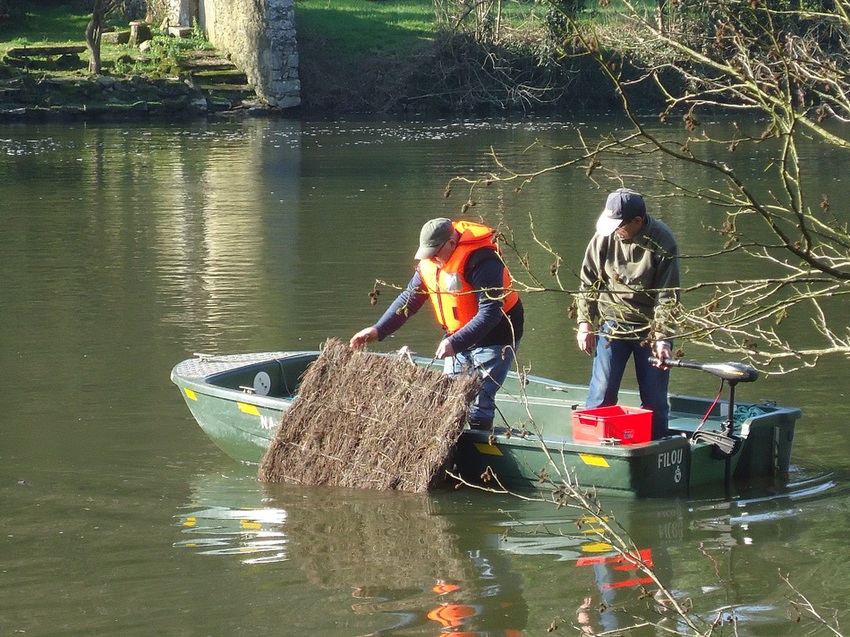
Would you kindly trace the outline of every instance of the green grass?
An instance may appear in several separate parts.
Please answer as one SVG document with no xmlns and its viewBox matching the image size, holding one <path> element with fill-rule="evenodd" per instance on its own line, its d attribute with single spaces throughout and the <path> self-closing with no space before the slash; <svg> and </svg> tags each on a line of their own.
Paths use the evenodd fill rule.
<svg viewBox="0 0 850 637">
<path fill-rule="evenodd" d="M 433 0 L 296 0 L 296 16 L 299 40 L 308 41 L 327 50 L 330 56 L 352 56 L 376 53 L 390 55 L 407 53 L 422 42 L 432 39 L 439 29 Z M 12 47 L 54 44 L 81 44 L 85 42 L 85 29 L 90 17 L 79 0 L 72 0 L 53 6 L 45 6 L 41 0 L 14 0 L 16 4 L 15 19 L 5 24 L 0 23 L 0 58 Z M 540 6 L 530 0 L 508 0 L 503 3 L 502 25 L 521 25 L 531 14 L 540 12 Z M 104 61 L 126 52 L 117 47 L 105 46 L 102 51 Z M 113 15 L 109 24 L 126 30 L 127 25 Z"/>
<path fill-rule="evenodd" d="M 25 46 L 85 44 L 85 31 L 92 13 L 82 8 L 75 2 L 53 6 L 42 6 L 36 1 L 20 0 L 21 4 L 16 9 L 13 20 L 0 26 L 0 57 L 11 48 Z M 106 23 L 121 28 L 128 27 L 115 18 L 110 18 Z"/>
<path fill-rule="evenodd" d="M 422 41 L 432 39 L 441 27 L 447 28 L 455 25 L 440 25 L 436 16 L 434 1 L 428 0 L 296 0 L 296 14 L 298 37 L 312 41 L 327 43 L 337 55 L 358 54 L 377 52 L 391 53 L 400 52 L 409 52 L 410 47 Z M 542 14 L 541 6 L 530 0 L 507 0 L 502 3 L 502 27 L 522 28 L 529 19 Z"/>
<path fill-rule="evenodd" d="M 66 6 L 54 6 L 40 7 L 32 3 L 23 3 L 25 7 L 23 13 L 10 22 L 0 27 L 0 51 L 4 52 L 9 48 L 27 45 L 64 44 L 79 43 L 85 41 L 85 30 L 91 14 L 80 10 L 73 10 Z"/>
<path fill-rule="evenodd" d="M 14 19 L 4 25 L 0 25 L 0 61 L 9 49 L 26 46 L 85 44 L 85 31 L 91 16 L 90 12 L 81 7 L 79 1 L 72 0 L 55 6 L 40 6 L 37 0 L 16 0 L 22 3 L 16 7 Z M 173 38 L 154 30 L 152 53 L 148 57 L 156 60 L 145 62 L 124 62 L 120 60 L 138 57 L 138 50 L 128 45 L 102 45 L 101 58 L 105 68 L 120 74 L 138 73 L 155 76 L 174 72 L 175 62 L 183 51 L 212 48 L 199 32 L 188 38 Z M 116 14 L 107 17 L 107 25 L 120 30 L 127 30 L 130 26 Z M 77 73 L 56 71 L 57 76 Z M 84 61 L 88 59 L 88 52 L 81 54 Z"/>
<path fill-rule="evenodd" d="M 296 7 L 299 36 L 327 42 L 336 55 L 380 51 L 389 53 L 406 50 L 415 43 L 433 36 L 435 29 L 434 9 L 431 0 L 406 0 L 401 2 L 366 0 L 298 0 Z M 85 30 L 91 15 L 72 2 L 63 5 L 43 7 L 34 0 L 22 0 L 23 12 L 10 23 L 0 26 L 0 58 L 9 48 L 34 45 L 85 43 Z M 112 18 L 112 24 L 119 28 L 127 27 Z"/>
<path fill-rule="evenodd" d="M 404 2 L 360 0 L 296 0 L 296 17 L 298 28 L 298 36 L 325 42 L 332 46 L 335 54 L 363 53 L 376 51 L 391 52 L 403 51 L 416 42 L 432 37 L 436 28 L 432 0 L 408 0 Z"/>
</svg>

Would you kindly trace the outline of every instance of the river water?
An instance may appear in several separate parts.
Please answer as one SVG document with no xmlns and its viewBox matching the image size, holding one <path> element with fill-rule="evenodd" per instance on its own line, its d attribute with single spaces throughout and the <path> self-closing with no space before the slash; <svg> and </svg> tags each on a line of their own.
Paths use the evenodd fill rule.
<svg viewBox="0 0 850 637">
<path fill-rule="evenodd" d="M 444 198 L 448 179 L 492 169 L 491 147 L 526 169 L 559 161 L 556 149 L 530 146 L 538 138 L 551 146 L 615 127 L 613 122 L 307 122 L 250 120 L 236 123 L 0 126 L 0 271 L 3 275 L 0 350 L 0 635 L 464 635 L 497 636 L 542 635 L 555 624 L 568 634 L 580 619 L 590 633 L 652 620 L 678 628 L 633 581 L 640 576 L 616 563 L 572 513 L 535 502 L 465 490 L 419 496 L 257 484 L 254 468 L 231 462 L 199 431 L 169 377 L 171 366 L 193 354 L 316 348 L 328 337 L 344 338 L 373 321 L 393 296 L 387 289 L 373 308 L 368 295 L 376 279 L 403 285 L 411 271 L 419 227 L 428 217 L 457 216 L 467 194 L 460 185 Z M 825 614 L 847 620 L 850 556 L 845 536 L 850 518 L 846 360 L 826 360 L 814 370 L 739 388 L 739 398 L 769 398 L 802 408 L 789 480 L 725 499 L 604 503 L 655 565 L 660 580 L 700 618 L 726 620 L 720 630 L 746 635 L 827 634 L 805 617 L 799 624 L 783 574 Z M 575 172 L 541 176 L 519 195 L 511 184 L 484 189 L 469 213 L 516 228 L 517 241 L 545 271 L 548 256 L 533 247 L 528 224 L 564 258 L 567 289 L 606 193 Z M 590 361 L 576 351 L 564 293 L 526 294 L 527 328 L 520 359 L 534 374 L 586 383 Z M 700 220 L 709 213 L 671 202 L 657 212 L 676 230 L 685 251 L 710 247 Z M 432 320 L 423 315 L 381 346 L 385 352 L 405 345 L 430 356 L 439 338 Z M 672 378 L 674 392 L 713 394 L 713 378 L 683 369 Z M 741 265 L 692 263 L 685 274 L 692 281 L 714 267 L 734 272 Z M 850 167 L 831 157 L 823 166 L 824 181 Z M 645 158 L 635 170 L 661 170 Z"/>
</svg>

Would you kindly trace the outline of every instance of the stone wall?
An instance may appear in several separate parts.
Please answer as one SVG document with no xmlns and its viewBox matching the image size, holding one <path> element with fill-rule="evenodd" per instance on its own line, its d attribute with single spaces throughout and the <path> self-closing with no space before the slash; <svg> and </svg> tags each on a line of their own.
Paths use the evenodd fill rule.
<svg viewBox="0 0 850 637">
<path fill-rule="evenodd" d="M 257 94 L 271 106 L 282 108 L 291 108 L 300 105 L 300 82 L 298 78 L 298 57 L 295 25 L 294 0 L 168 0 L 168 20 L 172 25 L 191 26 L 196 22 L 216 48 L 228 55 L 233 63 L 246 73 Z"/>
</svg>

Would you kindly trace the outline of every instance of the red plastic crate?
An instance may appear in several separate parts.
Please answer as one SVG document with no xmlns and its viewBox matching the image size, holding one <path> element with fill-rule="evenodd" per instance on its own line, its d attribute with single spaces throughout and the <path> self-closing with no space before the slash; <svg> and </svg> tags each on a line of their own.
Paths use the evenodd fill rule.
<svg viewBox="0 0 850 637">
<path fill-rule="evenodd" d="M 616 405 L 605 407 L 573 411 L 572 416 L 573 439 L 577 442 L 582 442 L 598 444 L 605 439 L 616 439 L 622 444 L 635 444 L 651 441 L 652 411 L 634 407 Z"/>
</svg>

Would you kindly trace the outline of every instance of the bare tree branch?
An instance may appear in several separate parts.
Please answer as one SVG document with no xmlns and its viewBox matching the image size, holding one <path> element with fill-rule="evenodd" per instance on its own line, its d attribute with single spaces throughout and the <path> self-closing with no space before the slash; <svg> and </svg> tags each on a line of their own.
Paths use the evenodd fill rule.
<svg viewBox="0 0 850 637">
<path fill-rule="evenodd" d="M 726 353 L 740 355 L 777 373 L 814 365 L 824 355 L 850 356 L 850 334 L 846 320 L 847 297 L 850 292 L 850 239 L 846 211 L 833 211 L 829 192 L 812 192 L 809 160 L 800 156 L 798 144 L 814 140 L 837 152 L 850 151 L 848 132 L 829 120 L 850 121 L 850 25 L 848 0 L 826 0 L 805 6 L 788 3 L 782 11 L 757 0 L 745 4 L 728 0 L 682 0 L 664 5 L 666 12 L 659 17 L 626 0 L 615 28 L 592 28 L 563 13 L 569 33 L 563 38 L 577 44 L 575 55 L 590 56 L 615 87 L 633 129 L 590 142 L 582 134 L 574 145 L 558 148 L 567 158 L 556 164 L 525 172 L 512 170 L 493 150 L 494 172 L 477 178 L 457 177 L 448 184 L 447 193 L 458 183 L 468 184 L 467 207 L 475 204 L 476 189 L 498 182 L 514 184 L 519 193 L 546 173 L 580 168 L 593 183 L 640 184 L 655 198 L 688 197 L 701 206 L 722 210 L 726 217 L 720 227 L 705 227 L 724 241 L 722 249 L 693 257 L 723 259 L 733 254 L 756 261 L 767 277 L 749 280 L 704 281 L 682 291 L 683 306 L 677 310 L 678 338 Z M 662 122 L 679 115 L 685 128 L 668 135 L 646 125 L 631 103 L 632 92 L 652 80 L 667 104 L 660 115 Z M 744 113 L 763 123 L 760 132 L 747 134 L 736 124 L 732 138 L 714 138 L 700 120 L 700 112 Z M 714 186 L 695 186 L 684 177 L 626 173 L 621 167 L 655 155 L 698 169 L 687 173 Z M 558 290 L 566 291 L 559 273 L 563 262 L 546 240 L 534 235 L 535 245 L 549 255 Z M 741 155 L 765 158 L 758 184 L 749 165 L 741 172 L 734 165 Z M 806 317 L 814 328 L 809 335 L 785 328 L 789 316 Z M 638 68 L 637 79 L 624 79 L 621 55 Z M 533 287 L 543 289 L 541 274 L 527 273 Z"/>
</svg>

